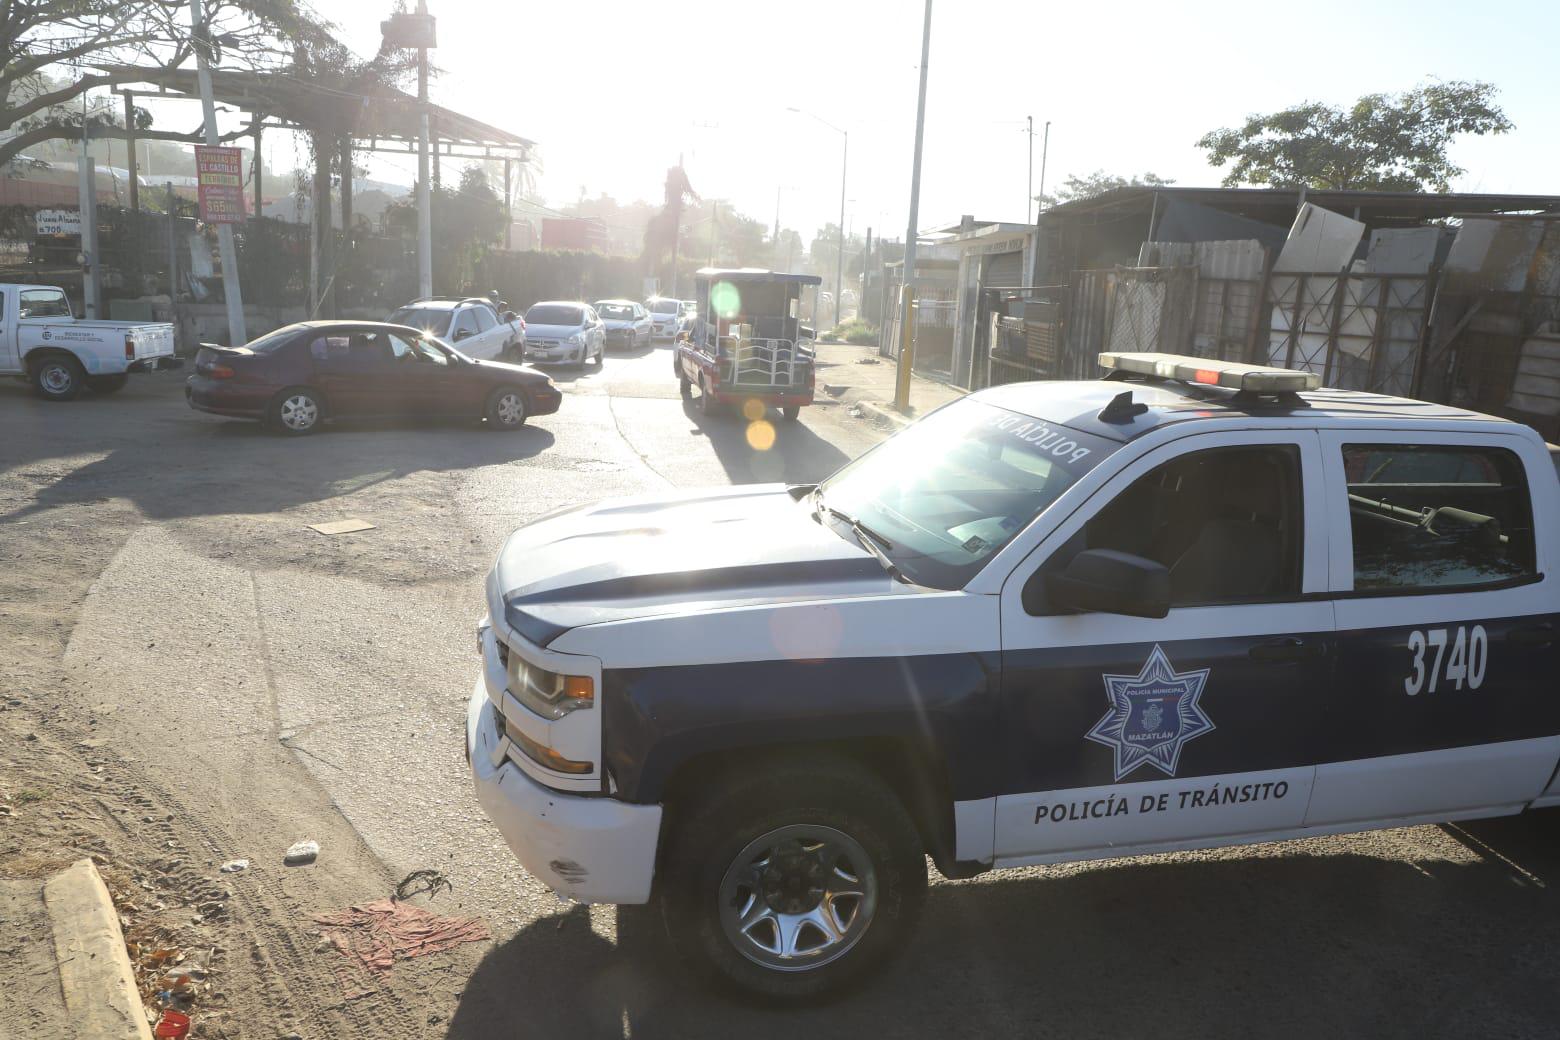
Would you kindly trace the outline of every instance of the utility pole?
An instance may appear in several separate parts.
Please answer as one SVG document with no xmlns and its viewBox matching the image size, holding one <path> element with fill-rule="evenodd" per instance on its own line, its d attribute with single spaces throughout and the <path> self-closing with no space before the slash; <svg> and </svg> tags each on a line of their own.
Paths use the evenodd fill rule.
<svg viewBox="0 0 1560 1040">
<path fill-rule="evenodd" d="M 843 268 L 845 260 L 845 231 L 846 177 L 848 157 L 848 131 L 842 130 L 842 158 L 840 215 L 837 227 L 839 243 L 834 301 L 834 324 L 836 328 L 840 323 Z"/>
<path fill-rule="evenodd" d="M 1040 182 L 1039 195 L 1043 197 L 1046 177 L 1046 162 L 1048 155 L 1048 144 L 1050 121 L 1047 121 L 1044 125 L 1044 134 L 1042 154 L 1042 161 Z"/>
<path fill-rule="evenodd" d="M 419 297 L 432 296 L 432 267 L 431 244 L 432 227 L 429 148 L 430 144 L 430 122 L 428 88 L 428 47 L 418 46 L 418 59 L 419 155 L 418 160 L 418 253 Z M 425 0 L 418 0 L 416 13 L 425 18 L 428 14 Z"/>
<path fill-rule="evenodd" d="M 78 161 L 79 217 L 80 231 L 80 264 L 82 272 L 84 317 L 88 320 L 104 319 L 101 303 L 100 261 L 97 230 L 95 162 L 88 153 L 87 123 L 83 122 L 82 154 Z"/>
<path fill-rule="evenodd" d="M 674 299 L 678 298 L 678 273 L 677 269 L 680 240 L 682 208 L 682 197 L 679 184 L 679 191 L 675 198 L 670 200 L 674 221 L 674 237 L 672 255 L 671 280 L 671 291 L 670 296 Z M 679 153 L 678 165 L 679 174 L 683 169 L 683 154 Z"/>
<path fill-rule="evenodd" d="M 1026 116 L 1027 125 L 1028 149 L 1028 172 L 1026 196 L 1026 223 L 1033 223 L 1033 215 L 1034 194 L 1033 185 L 1033 120 L 1032 116 Z"/>
<path fill-rule="evenodd" d="M 239 347 L 248 341 L 232 225 L 225 222 L 218 224 L 219 246 L 227 313 L 230 345 Z M 202 0 L 190 0 L 190 9 L 197 62 L 197 79 L 202 104 L 206 144 L 212 148 L 220 145 L 209 65 L 210 34 L 202 9 Z"/>
<path fill-rule="evenodd" d="M 919 194 L 924 131 L 932 4 L 932 0 L 925 0 L 922 48 L 919 75 L 918 104 L 913 156 L 912 180 L 904 261 L 901 306 L 901 348 L 899 352 L 895 402 L 896 409 L 904 413 L 909 407 L 910 376 L 913 362 L 914 337 L 913 332 L 916 246 L 918 223 Z"/>
</svg>

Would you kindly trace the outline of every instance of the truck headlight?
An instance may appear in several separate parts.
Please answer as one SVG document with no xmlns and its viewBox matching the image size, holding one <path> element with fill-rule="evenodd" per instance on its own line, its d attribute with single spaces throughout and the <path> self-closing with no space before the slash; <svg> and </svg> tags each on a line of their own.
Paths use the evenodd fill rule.
<svg viewBox="0 0 1560 1040">
<path fill-rule="evenodd" d="M 515 654 L 511 654 L 511 693 L 529 709 L 546 718 L 557 720 L 574 711 L 592 708 L 594 704 L 593 679 L 588 676 L 567 675 L 550 671 L 523 661 Z"/>
<path fill-rule="evenodd" d="M 579 345 L 583 343 L 583 334 L 577 333 L 569 336 L 567 342 L 571 345 Z"/>
</svg>

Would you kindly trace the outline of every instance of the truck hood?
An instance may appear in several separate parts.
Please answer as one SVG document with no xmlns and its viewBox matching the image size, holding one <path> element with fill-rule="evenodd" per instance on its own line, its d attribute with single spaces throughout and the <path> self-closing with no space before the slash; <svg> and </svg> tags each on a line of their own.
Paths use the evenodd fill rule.
<svg viewBox="0 0 1560 1040">
<path fill-rule="evenodd" d="M 673 497 L 615 500 L 552 514 L 514 532 L 506 542 L 489 579 L 490 609 L 501 610 L 508 624 L 531 642 L 545 646 L 568 630 L 584 625 L 759 604 L 881 595 L 915 589 L 893 580 L 870 553 L 814 519 L 806 501 L 797 501 L 782 484 L 712 490 Z"/>
</svg>

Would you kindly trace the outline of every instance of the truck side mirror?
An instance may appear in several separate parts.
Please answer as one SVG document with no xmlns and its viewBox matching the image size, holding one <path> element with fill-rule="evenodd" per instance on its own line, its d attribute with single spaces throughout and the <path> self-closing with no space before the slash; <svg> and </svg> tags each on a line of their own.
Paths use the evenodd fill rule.
<svg viewBox="0 0 1560 1040">
<path fill-rule="evenodd" d="M 1080 612 L 1100 612 L 1150 618 L 1164 618 L 1168 613 L 1170 597 L 1170 577 L 1168 569 L 1158 562 L 1116 550 L 1094 549 L 1080 552 L 1061 570 L 1036 572 L 1023 591 L 1023 605 L 1030 614 L 1048 613 L 1045 607 Z"/>
</svg>

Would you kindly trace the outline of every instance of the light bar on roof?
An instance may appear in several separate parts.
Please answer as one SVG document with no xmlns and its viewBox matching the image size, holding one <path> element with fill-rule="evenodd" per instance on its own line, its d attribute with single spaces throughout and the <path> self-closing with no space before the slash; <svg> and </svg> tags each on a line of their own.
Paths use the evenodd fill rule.
<svg viewBox="0 0 1560 1040">
<path fill-rule="evenodd" d="M 1133 374 L 1262 393 L 1294 392 L 1318 389 L 1321 377 L 1312 372 L 1274 367 L 1259 366 L 1187 356 L 1158 353 L 1103 352 L 1097 357 L 1101 367 Z"/>
</svg>

